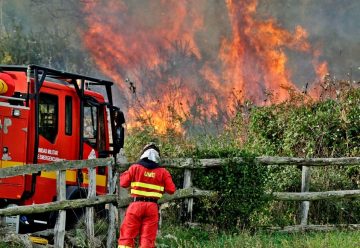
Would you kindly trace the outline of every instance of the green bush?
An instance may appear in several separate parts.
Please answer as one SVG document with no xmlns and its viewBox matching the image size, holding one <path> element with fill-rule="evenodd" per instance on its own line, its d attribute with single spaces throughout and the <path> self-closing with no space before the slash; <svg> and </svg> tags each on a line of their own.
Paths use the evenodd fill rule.
<svg viewBox="0 0 360 248">
<path fill-rule="evenodd" d="M 345 157 L 360 156 L 359 146 L 360 142 L 360 88 L 352 88 L 341 92 L 337 99 L 326 99 L 316 102 L 308 101 L 304 98 L 295 98 L 281 104 L 262 107 L 254 107 L 249 115 L 248 128 L 248 138 L 245 146 L 248 151 L 257 152 L 263 155 L 278 156 L 307 157 Z M 328 166 L 328 167 L 311 168 L 311 176 L 310 191 L 321 191 L 358 189 L 360 185 L 360 166 Z M 342 201 L 316 201 L 311 203 L 310 212 L 310 222 L 315 224 L 334 223 L 358 223 L 360 219 L 360 201 L 348 200 Z M 301 167 L 277 166 L 269 166 L 267 183 L 265 188 L 269 191 L 278 191 L 299 192 L 301 184 Z M 298 203 L 271 202 L 263 213 L 257 213 L 263 217 L 259 224 L 285 225 L 298 224 Z"/>
<path fill-rule="evenodd" d="M 216 157 L 229 158 L 224 166 L 218 168 L 203 170 L 199 170 L 195 171 L 195 175 L 193 180 L 194 186 L 202 189 L 211 190 L 218 192 L 217 196 L 211 199 L 201 199 L 195 206 L 194 218 L 200 222 L 215 225 L 223 229 L 234 229 L 238 228 L 251 227 L 252 221 L 250 218 L 255 211 L 260 211 L 267 200 L 264 187 L 266 182 L 267 174 L 267 167 L 259 165 L 254 162 L 255 155 L 237 150 L 224 147 L 225 149 L 218 148 L 211 151 L 198 149 L 194 155 L 197 158 L 212 158 Z M 230 159 L 233 157 L 242 157 L 244 162 L 240 163 Z M 213 149 L 216 142 L 211 142 Z M 222 144 L 221 140 L 217 143 Z"/>
<path fill-rule="evenodd" d="M 360 132 L 360 89 L 352 89 L 342 93 L 337 100 L 327 99 L 323 101 L 315 102 L 308 101 L 290 100 L 281 104 L 262 107 L 254 107 L 250 113 L 248 126 L 249 136 L 246 145 L 250 150 L 254 150 L 264 155 L 290 156 L 301 157 L 330 157 L 353 156 L 359 156 Z"/>
</svg>

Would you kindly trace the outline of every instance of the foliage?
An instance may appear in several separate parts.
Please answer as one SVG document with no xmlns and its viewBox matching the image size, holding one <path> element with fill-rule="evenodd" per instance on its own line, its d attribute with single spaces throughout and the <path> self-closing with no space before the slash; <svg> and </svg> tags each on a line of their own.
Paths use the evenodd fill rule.
<svg viewBox="0 0 360 248">
<path fill-rule="evenodd" d="M 31 246 L 31 242 L 29 239 L 29 235 L 25 234 L 18 234 L 5 227 L 5 229 L 2 225 L 0 228 L 0 248 L 7 248 L 5 247 L 18 248 L 29 247 Z"/>
<path fill-rule="evenodd" d="M 248 227 L 252 225 L 250 217 L 254 211 L 260 211 L 266 201 L 266 197 L 264 188 L 267 176 L 267 167 L 254 163 L 254 156 L 243 152 L 235 154 L 231 156 L 242 157 L 245 161 L 240 164 L 229 159 L 227 163 L 220 168 L 208 170 L 203 170 L 195 172 L 194 180 L 195 186 L 204 189 L 218 191 L 218 196 L 213 199 L 202 199 L 200 206 L 198 209 L 199 204 L 195 204 L 195 213 L 196 219 L 202 223 L 207 223 L 218 226 L 223 229 L 232 229 Z"/>
<path fill-rule="evenodd" d="M 251 150 L 255 150 L 262 154 L 267 155 L 304 157 L 325 157 L 358 156 L 360 153 L 359 149 L 360 137 L 360 89 L 353 89 L 343 92 L 338 99 L 327 99 L 323 101 L 313 102 L 302 102 L 290 100 L 281 104 L 262 107 L 254 107 L 250 114 L 249 121 L 249 138 L 247 146 Z"/>
<path fill-rule="evenodd" d="M 0 241 L 0 248 L 19 248 L 22 246 L 14 246 L 13 244 L 9 244 L 6 242 L 4 242 Z"/>
<path fill-rule="evenodd" d="M 247 140 L 244 144 L 246 150 L 272 156 L 315 157 L 351 157 L 360 155 L 360 89 L 355 87 L 346 89 L 337 94 L 335 99 L 327 98 L 316 101 L 312 101 L 301 95 L 297 95 L 282 104 L 260 107 L 254 106 L 248 115 Z M 311 169 L 311 182 L 310 191 L 319 191 L 353 189 L 358 189 L 360 184 L 360 166 L 330 166 Z M 321 224 L 326 223 L 358 223 L 360 219 L 360 202 L 351 200 L 345 201 L 320 201 L 312 202 L 310 209 L 310 221 Z M 270 166 L 266 188 L 269 191 L 278 191 L 299 192 L 301 184 L 301 167 L 277 166 Z M 298 223 L 298 203 L 272 202 L 263 212 L 258 213 L 259 225 L 290 225 Z M 239 128 L 243 128 L 244 121 L 240 121 Z"/>
<path fill-rule="evenodd" d="M 87 234 L 86 233 L 86 229 L 85 216 L 83 216 L 76 225 L 75 228 L 67 232 L 66 237 L 66 241 L 69 245 L 71 247 L 85 248 L 89 247 L 88 242 Z M 97 216 L 96 216 L 94 225 L 95 245 L 97 247 L 106 247 L 107 236 L 108 224 L 108 220 L 104 218 Z"/>
<path fill-rule="evenodd" d="M 160 149 L 161 157 L 182 157 L 187 151 L 192 149 L 193 145 L 184 137 L 180 134 L 175 132 L 170 132 L 163 134 L 157 134 L 155 130 L 152 126 L 144 125 L 143 127 L 131 130 L 130 131 L 125 140 L 124 148 L 126 156 L 129 161 L 136 161 L 138 160 L 143 147 L 150 142 L 154 142 L 158 145 Z"/>
<path fill-rule="evenodd" d="M 8 242 L 0 241 L 0 248 L 23 248 L 23 244 L 15 242 Z"/>
<path fill-rule="evenodd" d="M 0 41 L 0 64 L 13 64 L 18 65 L 35 64 L 74 72 L 87 74 L 93 70 L 93 63 L 88 55 L 80 48 L 75 47 L 70 43 L 69 34 L 57 32 L 56 29 L 53 31 L 44 30 L 36 32 L 25 32 L 21 26 L 17 25 L 7 32 L 1 32 Z"/>
</svg>

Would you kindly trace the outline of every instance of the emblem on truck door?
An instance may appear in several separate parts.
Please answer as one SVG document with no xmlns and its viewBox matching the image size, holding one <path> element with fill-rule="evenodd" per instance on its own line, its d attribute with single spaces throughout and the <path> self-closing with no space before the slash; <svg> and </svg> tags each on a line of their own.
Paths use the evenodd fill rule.
<svg viewBox="0 0 360 248">
<path fill-rule="evenodd" d="M 7 134 L 8 132 L 8 127 L 12 125 L 12 122 L 10 118 L 4 118 L 4 133 Z"/>
<path fill-rule="evenodd" d="M 5 160 L 9 161 L 7 160 L 12 160 L 12 159 L 9 155 L 8 147 L 3 147 L 3 153 L 2 160 L 7 161 Z"/>
</svg>

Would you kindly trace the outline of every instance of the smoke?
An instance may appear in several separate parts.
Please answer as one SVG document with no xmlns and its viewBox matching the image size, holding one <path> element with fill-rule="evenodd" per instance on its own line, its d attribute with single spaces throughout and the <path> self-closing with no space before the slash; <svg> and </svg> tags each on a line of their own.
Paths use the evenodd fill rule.
<svg viewBox="0 0 360 248">
<path fill-rule="evenodd" d="M 126 92 L 126 85 L 123 84 L 124 78 L 130 78 L 135 82 L 138 98 L 131 103 L 132 97 L 124 93 L 123 97 L 129 104 L 131 109 L 138 107 L 137 101 L 139 98 L 148 105 L 133 118 L 143 120 L 164 111 L 170 112 L 174 110 L 181 120 L 190 116 L 200 116 L 203 122 L 223 121 L 236 112 L 238 107 L 248 99 L 258 104 L 266 104 L 268 96 L 272 94 L 272 101 L 280 102 L 288 98 L 289 89 L 299 90 L 307 84 L 319 81 L 329 72 L 344 77 L 350 67 L 351 77 L 355 77 L 354 65 L 359 55 L 357 46 L 342 31 L 349 22 L 345 19 L 351 16 L 348 12 L 358 8 L 359 4 L 354 1 L 341 13 L 335 12 L 343 5 L 336 1 L 259 1 L 255 0 L 233 1 L 228 0 L 220 1 L 134 1 L 126 0 L 122 1 L 107 1 L 85 4 L 84 12 L 88 24 L 84 44 L 93 55 L 99 67 L 108 76 L 117 81 L 122 92 Z M 343 54 L 339 60 L 338 52 Z M 325 23 L 333 24 L 330 28 Z M 344 48 L 352 51 L 344 52 Z M 158 119 L 166 119 L 165 115 Z"/>
<path fill-rule="evenodd" d="M 19 0 L 4 3 L 9 8 L 8 15 L 32 29 L 42 30 L 44 23 L 69 33 L 74 45 L 84 47 L 95 61 L 99 72 L 117 83 L 120 95 L 114 100 L 119 104 L 130 109 L 135 107 L 139 108 L 139 99 L 146 103 L 147 112 L 136 118 L 145 118 L 150 115 L 156 115 L 162 111 L 172 109 L 181 119 L 186 119 L 188 114 L 197 115 L 210 122 L 215 119 L 222 121 L 235 112 L 247 98 L 259 104 L 264 104 L 270 91 L 279 102 L 287 98 L 287 89 L 294 88 L 301 90 L 307 84 L 313 84 L 321 79 L 327 72 L 338 78 L 360 81 L 360 48 L 359 44 L 360 2 L 356 0 L 302 0 L 241 0 L 236 1 L 226 0 L 185 0 L 181 1 L 159 0 L 146 1 L 118 0 L 57 1 L 35 0 L 25 3 Z M 137 98 L 133 96 L 124 81 L 128 78 L 135 83 Z M 25 9 L 30 9 L 31 14 L 24 14 Z M 169 116 L 160 116 L 163 120 Z M 15 9 L 22 9 L 19 13 Z"/>
<path fill-rule="evenodd" d="M 274 17 L 278 23 L 288 29 L 293 29 L 296 25 L 300 25 L 306 29 L 308 33 L 309 40 L 314 48 L 321 50 L 321 59 L 327 61 L 330 74 L 340 79 L 349 79 L 352 75 L 352 80 L 359 81 L 360 77 L 360 70 L 358 69 L 360 65 L 360 18 L 359 14 L 360 8 L 360 2 L 355 0 L 319 0 L 315 1 L 307 0 L 300 1 L 294 0 L 262 0 L 259 6 L 259 12 L 262 18 Z M 294 80 L 298 85 L 302 85 L 303 83 L 308 81 L 312 82 L 315 78 L 304 75 L 311 75 L 304 58 L 294 57 L 289 64 L 292 68 Z"/>
<path fill-rule="evenodd" d="M 174 23 L 180 16 L 173 11 L 177 1 L 97 1 L 89 0 L 85 1 L 69 0 L 35 0 L 25 1 L 19 0 L 5 1 L 1 0 L 1 26 L 5 26 L 9 30 L 16 25 L 22 25 L 26 31 L 40 31 L 46 28 L 61 29 L 74 35 L 74 45 L 81 45 L 81 37 L 75 37 L 80 34 L 79 29 L 85 30 L 87 22 L 84 18 L 89 17 L 101 18 L 101 21 L 115 32 L 133 36 L 138 34 L 138 39 L 147 39 L 137 32 L 141 30 L 161 26 L 174 27 Z M 356 0 L 319 0 L 315 1 L 307 0 L 258 0 L 256 18 L 261 19 L 273 18 L 281 26 L 289 30 L 294 30 L 296 26 L 301 26 L 307 31 L 309 41 L 314 48 L 322 50 L 320 58 L 328 62 L 330 72 L 340 78 L 347 77 L 352 70 L 353 80 L 359 80 L 360 74 L 359 66 L 360 50 L 359 42 L 360 38 L 359 28 L 360 18 L 360 2 Z M 187 6 L 187 16 L 203 16 L 203 27 L 196 32 L 195 41 L 204 60 L 216 59 L 221 42 L 221 37 L 228 37 L 232 34 L 225 1 L 212 0 L 204 1 L 185 1 Z M 288 51 L 290 58 L 289 64 L 296 84 L 300 86 L 307 82 L 315 79 L 305 55 L 295 57 Z M 188 27 L 192 27 L 193 19 L 187 17 L 180 28 L 173 32 L 186 32 Z M 99 2 L 94 13 L 90 12 L 84 13 L 83 9 L 85 4 Z M 160 39 L 167 38 L 158 33 Z M 117 41 L 113 41 L 115 47 Z M 126 54 L 129 58 L 132 54 Z M 133 64 L 138 62 L 134 59 Z M 123 12 L 122 8 L 127 8 Z M 110 7 L 109 2 L 113 3 Z"/>
</svg>

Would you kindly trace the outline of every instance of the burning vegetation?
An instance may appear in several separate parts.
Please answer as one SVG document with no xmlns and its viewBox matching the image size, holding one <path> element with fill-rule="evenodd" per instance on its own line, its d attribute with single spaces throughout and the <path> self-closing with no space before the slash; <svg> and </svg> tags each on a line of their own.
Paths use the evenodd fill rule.
<svg viewBox="0 0 360 248">
<path fill-rule="evenodd" d="M 309 72 L 315 82 L 328 72 L 327 62 L 321 60 L 321 51 L 310 44 L 307 31 L 300 25 L 291 30 L 284 29 L 273 17 L 258 17 L 258 0 L 234 1 L 228 0 L 222 1 L 143 1 L 139 2 L 110 0 L 112 1 L 92 1 L 85 4 L 84 11 L 87 15 L 88 28 L 84 32 L 85 44 L 94 57 L 98 67 L 109 77 L 117 83 L 128 105 L 128 128 L 140 127 L 145 124 L 153 126 L 161 134 L 170 129 L 180 133 L 186 131 L 186 127 L 199 124 L 208 125 L 217 125 L 225 122 L 235 114 L 240 106 L 247 100 L 260 105 L 267 104 L 267 97 L 270 93 L 274 102 L 281 102 L 289 98 L 289 91 L 301 91 L 294 83 L 293 72 L 289 64 L 289 53 L 295 53 L 306 57 L 311 68 Z"/>
</svg>

